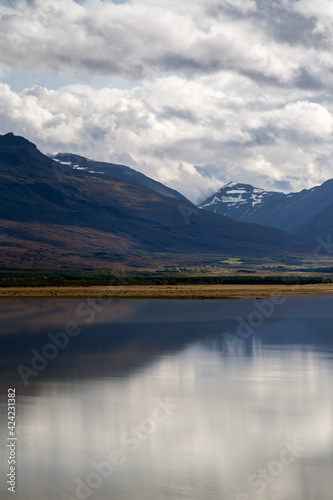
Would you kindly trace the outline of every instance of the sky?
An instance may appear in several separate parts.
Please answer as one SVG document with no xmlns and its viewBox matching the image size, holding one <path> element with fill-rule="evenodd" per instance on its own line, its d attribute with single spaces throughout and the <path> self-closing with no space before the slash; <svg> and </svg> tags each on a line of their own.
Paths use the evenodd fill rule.
<svg viewBox="0 0 333 500">
<path fill-rule="evenodd" d="M 125 164 L 181 192 L 195 203 L 199 203 L 230 181 L 247 183 L 270 190 L 289 192 L 311 187 L 333 177 L 333 4 L 331 0 L 152 0 L 113 1 L 109 0 L 0 0 L 0 134 L 11 132 L 28 138 L 43 152 L 74 152 L 93 159 Z"/>
</svg>

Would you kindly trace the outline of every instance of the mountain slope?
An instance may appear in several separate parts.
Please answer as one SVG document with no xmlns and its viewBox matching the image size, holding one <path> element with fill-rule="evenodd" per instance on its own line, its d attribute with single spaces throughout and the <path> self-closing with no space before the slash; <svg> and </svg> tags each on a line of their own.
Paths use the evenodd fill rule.
<svg viewBox="0 0 333 500">
<path fill-rule="evenodd" d="M 205 209 L 241 221 L 260 224 L 282 230 L 309 241 L 315 241 L 319 235 L 331 234 L 331 218 L 333 199 L 333 180 L 328 180 L 321 185 L 308 190 L 288 194 L 265 191 L 247 184 L 231 183 L 226 185 L 199 206 Z"/>
<path fill-rule="evenodd" d="M 199 207 L 213 212 L 218 214 L 227 216 L 239 221 L 260 223 L 265 224 L 266 210 L 261 211 L 260 208 L 270 206 L 273 208 L 287 196 L 282 193 L 271 192 L 245 184 L 230 182 L 224 186 L 216 193 L 199 205 Z M 259 222 L 262 218 L 265 222 Z"/>
<path fill-rule="evenodd" d="M 327 206 L 321 211 L 304 224 L 294 230 L 292 234 L 306 241 L 317 243 L 320 243 L 319 239 L 325 242 L 321 247 L 320 255 L 333 255 L 333 247 L 331 243 L 333 240 L 333 202 L 328 206 Z"/>
<path fill-rule="evenodd" d="M 288 234 L 266 227 L 242 223 L 198 209 L 188 201 L 181 201 L 152 190 L 146 186 L 117 179 L 109 175 L 104 176 L 77 170 L 73 176 L 73 169 L 63 171 L 61 177 L 57 173 L 57 162 L 39 152 L 35 146 L 25 139 L 8 134 L 0 137 L 0 222 L 2 231 L 0 235 L 1 255 L 5 264 L 12 263 L 14 254 L 17 265 L 40 266 L 66 262 L 72 265 L 108 266 L 113 262 L 125 261 L 132 265 L 135 261 L 142 260 L 147 253 L 166 252 L 173 254 L 196 254 L 201 261 L 205 254 L 229 256 L 274 256 L 300 254 L 307 252 L 307 246 Z"/>
<path fill-rule="evenodd" d="M 50 153 L 48 156 L 58 163 L 59 173 L 63 168 L 67 173 L 71 168 L 74 172 L 82 169 L 86 174 L 92 173 L 95 176 L 102 176 L 105 178 L 116 178 L 122 181 L 130 182 L 148 187 L 152 190 L 169 197 L 184 201 L 188 201 L 184 196 L 175 190 L 168 187 L 159 182 L 154 180 L 135 170 L 127 166 L 97 161 L 86 158 L 75 154 L 67 153 Z"/>
</svg>

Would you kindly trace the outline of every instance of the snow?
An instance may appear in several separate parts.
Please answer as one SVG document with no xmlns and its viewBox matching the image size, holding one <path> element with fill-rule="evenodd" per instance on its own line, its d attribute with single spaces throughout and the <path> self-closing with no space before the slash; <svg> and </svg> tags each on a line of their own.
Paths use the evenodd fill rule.
<svg viewBox="0 0 333 500">
<path fill-rule="evenodd" d="M 220 189 L 210 202 L 201 206 L 206 208 L 215 204 L 215 213 L 218 209 L 218 205 L 222 203 L 225 204 L 232 212 L 232 207 L 236 209 L 241 206 L 245 206 L 247 210 L 246 212 L 252 212 L 258 209 L 264 202 L 263 198 L 265 198 L 269 193 L 260 188 L 252 188 L 252 186 L 248 189 L 240 184 L 235 182 L 230 182 Z"/>
<path fill-rule="evenodd" d="M 55 158 L 53 158 L 53 160 L 63 165 L 66 165 L 71 166 L 72 164 L 72 162 L 65 162 Z"/>
<path fill-rule="evenodd" d="M 231 182 L 227 184 L 223 187 L 233 187 L 238 185 L 239 184 L 235 182 Z"/>
<path fill-rule="evenodd" d="M 252 194 L 251 198 L 253 201 L 251 203 L 253 208 L 254 207 L 256 206 L 254 205 L 258 205 L 263 203 L 262 198 L 263 196 L 263 192 L 262 189 L 259 195 L 253 194 Z"/>
<path fill-rule="evenodd" d="M 219 198 L 215 196 L 211 202 L 204 205 L 202 206 L 207 207 L 221 202 L 224 203 L 228 203 L 228 205 L 232 206 L 238 203 L 246 203 L 246 200 L 243 199 L 240 194 L 240 196 L 236 197 L 232 196 L 223 196 L 220 198 Z"/>
<path fill-rule="evenodd" d="M 202 206 L 210 206 L 217 203 L 221 201 L 219 198 L 215 197 L 214 198 L 211 202 L 204 205 Z"/>
<path fill-rule="evenodd" d="M 228 196 L 222 196 L 221 200 L 222 202 L 234 205 L 238 203 L 246 203 L 246 199 L 245 201 L 241 196 L 236 197 Z"/>
<path fill-rule="evenodd" d="M 230 194 L 242 194 L 247 193 L 247 191 L 243 189 L 240 189 L 236 190 L 229 190 L 225 192 L 229 195 Z"/>
</svg>

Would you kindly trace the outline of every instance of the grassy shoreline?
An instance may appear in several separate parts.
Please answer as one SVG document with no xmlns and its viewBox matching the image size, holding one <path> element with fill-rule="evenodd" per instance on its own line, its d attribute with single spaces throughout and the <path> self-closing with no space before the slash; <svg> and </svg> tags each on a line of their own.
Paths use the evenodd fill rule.
<svg viewBox="0 0 333 500">
<path fill-rule="evenodd" d="M 277 284 L 227 284 L 205 285 L 135 285 L 113 286 L 50 286 L 0 287 L 0 299 L 17 298 L 75 298 L 79 299 L 90 298 L 135 299 L 208 299 L 219 300 L 257 298 L 266 298 L 274 296 L 292 296 L 333 295 L 333 283 L 320 283 L 316 284 Z"/>
</svg>

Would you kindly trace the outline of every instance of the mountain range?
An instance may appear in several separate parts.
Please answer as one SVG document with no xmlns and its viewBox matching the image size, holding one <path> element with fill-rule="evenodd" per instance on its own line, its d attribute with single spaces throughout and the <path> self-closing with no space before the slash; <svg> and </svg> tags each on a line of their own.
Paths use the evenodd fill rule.
<svg viewBox="0 0 333 500">
<path fill-rule="evenodd" d="M 58 265 L 98 268 L 106 268 L 122 263 L 132 267 L 154 266 L 171 258 L 181 262 L 191 257 L 193 261 L 201 263 L 213 255 L 222 259 L 229 256 L 268 257 L 302 256 L 308 252 L 308 245 L 286 232 L 260 225 L 242 222 L 198 208 L 180 194 L 128 167 L 98 162 L 67 153 L 48 156 L 41 153 L 34 144 L 24 138 L 10 134 L 0 136 L 0 225 L 0 254 L 3 266 L 48 267 Z"/>
<path fill-rule="evenodd" d="M 231 182 L 222 187 L 219 191 L 200 204 L 200 208 L 243 222 L 260 224 L 287 232 L 305 241 L 315 242 L 320 238 L 326 238 L 333 234 L 333 178 L 318 186 L 298 192 L 287 194 L 280 192 L 266 191 L 248 184 Z"/>
</svg>

